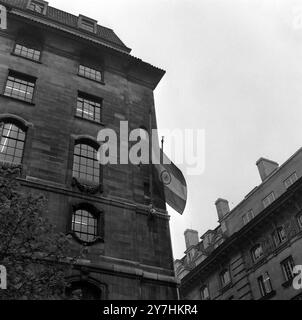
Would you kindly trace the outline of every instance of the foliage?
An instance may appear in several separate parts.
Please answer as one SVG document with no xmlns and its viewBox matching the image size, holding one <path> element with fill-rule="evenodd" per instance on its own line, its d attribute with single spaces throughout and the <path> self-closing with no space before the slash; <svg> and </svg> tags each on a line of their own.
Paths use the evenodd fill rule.
<svg viewBox="0 0 302 320">
<path fill-rule="evenodd" d="M 65 298 L 65 289 L 67 285 L 65 277 L 67 273 L 71 270 L 72 262 L 68 257 L 69 249 L 70 245 L 69 238 L 64 234 L 56 232 L 54 226 L 42 215 L 45 213 L 46 199 L 42 196 L 36 196 L 28 193 L 19 185 L 18 178 L 21 170 L 20 166 L 0 165 L 0 264 L 6 267 L 8 276 L 7 283 L 8 287 L 7 290 L 0 290 L 0 299 L 11 299 L 34 300 L 44 299 L 51 300 Z"/>
</svg>

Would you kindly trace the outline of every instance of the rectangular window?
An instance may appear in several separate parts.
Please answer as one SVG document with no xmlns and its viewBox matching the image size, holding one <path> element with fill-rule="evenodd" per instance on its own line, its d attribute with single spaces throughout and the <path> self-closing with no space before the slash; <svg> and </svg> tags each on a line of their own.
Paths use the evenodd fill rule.
<svg viewBox="0 0 302 320">
<path fill-rule="evenodd" d="M 40 56 L 41 52 L 38 50 L 31 48 L 18 44 L 17 43 L 14 50 L 14 54 L 31 60 L 38 61 L 40 60 Z"/>
<path fill-rule="evenodd" d="M 101 103 L 102 105 L 101 99 L 99 99 L 88 96 L 81 94 L 78 95 L 77 104 L 77 110 L 76 115 L 79 117 L 90 120 L 98 122 L 101 122 Z"/>
<path fill-rule="evenodd" d="M 222 272 L 221 272 L 220 276 L 222 287 L 223 287 L 230 283 L 231 281 L 230 273 L 229 270 L 225 269 L 227 270 L 225 270 Z"/>
<path fill-rule="evenodd" d="M 286 282 L 294 278 L 294 275 L 293 270 L 295 265 L 294 264 L 293 258 L 291 256 L 281 262 L 281 265 Z"/>
<path fill-rule="evenodd" d="M 203 286 L 201 289 L 201 300 L 209 300 L 210 298 L 210 296 L 208 286 Z"/>
<path fill-rule="evenodd" d="M 94 33 L 95 31 L 95 23 L 91 21 L 84 19 L 82 19 L 81 22 L 81 28 L 87 31 L 92 32 Z"/>
<path fill-rule="evenodd" d="M 285 187 L 288 188 L 295 183 L 298 179 L 296 172 L 294 172 L 291 176 L 287 178 L 284 182 Z"/>
<path fill-rule="evenodd" d="M 260 292 L 262 296 L 263 297 L 267 295 L 272 292 L 272 287 L 270 278 L 268 272 L 266 272 L 258 278 L 258 283 L 260 291 Z"/>
<path fill-rule="evenodd" d="M 245 225 L 251 221 L 254 217 L 254 213 L 252 209 L 248 211 L 243 217 L 243 221 L 244 225 Z"/>
<path fill-rule="evenodd" d="M 7 96 L 25 101 L 30 102 L 32 102 L 35 86 L 35 79 L 29 76 L 19 74 L 19 73 L 14 72 L 10 71 L 9 74 L 6 85 L 4 95 Z"/>
<path fill-rule="evenodd" d="M 85 66 L 81 65 L 79 67 L 79 75 L 92 80 L 99 82 L 103 82 L 103 77 L 102 72 Z"/>
<path fill-rule="evenodd" d="M 44 12 L 45 6 L 44 4 L 37 1 L 33 1 L 33 0 L 30 2 L 29 9 L 31 10 L 38 13 L 43 14 Z"/>
<path fill-rule="evenodd" d="M 280 228 L 279 226 L 273 234 L 274 241 L 276 246 L 277 246 L 286 241 L 287 240 L 286 231 L 285 233 L 285 229 L 282 225 Z"/>
<path fill-rule="evenodd" d="M 266 197 L 263 199 L 263 203 L 265 209 L 267 207 L 275 200 L 275 196 L 273 191 L 272 193 L 271 193 Z"/>
<path fill-rule="evenodd" d="M 298 222 L 300 228 L 302 229 L 302 213 L 300 213 L 297 218 Z"/>
</svg>

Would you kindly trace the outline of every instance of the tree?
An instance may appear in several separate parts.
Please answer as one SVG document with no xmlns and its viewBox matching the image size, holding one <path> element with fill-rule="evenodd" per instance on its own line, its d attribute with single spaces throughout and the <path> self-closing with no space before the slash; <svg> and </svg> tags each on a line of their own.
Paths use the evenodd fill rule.
<svg viewBox="0 0 302 320">
<path fill-rule="evenodd" d="M 67 284 L 65 276 L 72 268 L 73 261 L 69 257 L 70 239 L 64 234 L 56 232 L 54 227 L 43 215 L 47 202 L 44 196 L 37 196 L 27 193 L 26 190 L 22 189 L 17 179 L 20 175 L 21 167 L 16 165 L 2 164 L 0 167 L 0 265 L 6 266 L 7 272 L 7 290 L 0 290 L 0 299 L 46 300 L 65 299 L 65 291 Z"/>
</svg>

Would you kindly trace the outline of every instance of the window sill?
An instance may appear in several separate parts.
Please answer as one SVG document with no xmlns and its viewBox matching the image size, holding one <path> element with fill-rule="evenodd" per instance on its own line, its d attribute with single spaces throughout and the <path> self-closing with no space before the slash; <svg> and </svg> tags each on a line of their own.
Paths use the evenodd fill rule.
<svg viewBox="0 0 302 320">
<path fill-rule="evenodd" d="M 276 295 L 276 291 L 274 290 L 272 291 L 259 299 L 260 300 L 268 300 L 275 296 Z"/>
<path fill-rule="evenodd" d="M 78 190 L 87 194 L 94 195 L 98 194 L 99 193 L 103 193 L 103 186 L 101 183 L 99 184 L 94 183 L 73 177 L 72 180 L 72 186 L 77 188 Z"/>
<path fill-rule="evenodd" d="M 290 279 L 288 280 L 281 285 L 285 288 L 288 288 L 292 285 L 293 279 Z"/>
<path fill-rule="evenodd" d="M 1 97 L 12 100 L 19 102 L 20 102 L 24 103 L 28 105 L 35 106 L 35 103 L 33 102 L 31 102 L 24 100 L 9 96 L 8 96 L 4 94 L 0 94 Z"/>
<path fill-rule="evenodd" d="M 43 63 L 39 60 L 35 60 L 19 55 L 12 52 L 11 55 L 16 57 L 24 59 L 29 61 L 32 62 L 39 64 L 41 64 Z"/>
<path fill-rule="evenodd" d="M 98 235 L 94 241 L 88 242 L 85 241 L 80 239 L 75 233 L 76 232 L 71 231 L 67 234 L 70 235 L 79 243 L 84 246 L 90 246 L 95 245 L 99 243 L 104 243 L 104 239 Z"/>
<path fill-rule="evenodd" d="M 232 286 L 232 282 L 229 282 L 229 283 L 223 286 L 220 290 L 221 294 L 222 294 L 229 290 Z"/>
<path fill-rule="evenodd" d="M 78 75 L 79 77 L 93 82 L 101 85 L 105 86 L 105 82 L 103 81 L 98 81 L 84 76 L 79 74 L 78 72 Z"/>
<path fill-rule="evenodd" d="M 75 118 L 80 120 L 84 120 L 94 124 L 97 125 L 104 126 L 105 128 L 105 124 L 103 122 L 99 122 L 94 120 L 86 119 L 88 118 L 83 118 L 77 115 L 75 115 Z"/>
</svg>

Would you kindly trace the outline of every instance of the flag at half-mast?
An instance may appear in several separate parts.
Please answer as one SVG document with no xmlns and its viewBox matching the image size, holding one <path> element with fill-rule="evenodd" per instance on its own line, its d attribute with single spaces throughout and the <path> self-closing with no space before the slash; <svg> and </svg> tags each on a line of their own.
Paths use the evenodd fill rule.
<svg viewBox="0 0 302 320">
<path fill-rule="evenodd" d="M 158 173 L 160 181 L 163 183 L 166 202 L 175 210 L 182 215 L 186 207 L 187 197 L 187 186 L 186 181 L 183 174 L 179 168 L 169 159 L 161 149 L 160 151 L 161 156 L 160 157 L 160 162 L 158 158 L 159 157 L 155 157 L 157 161 L 155 161 L 154 165 Z"/>
</svg>

